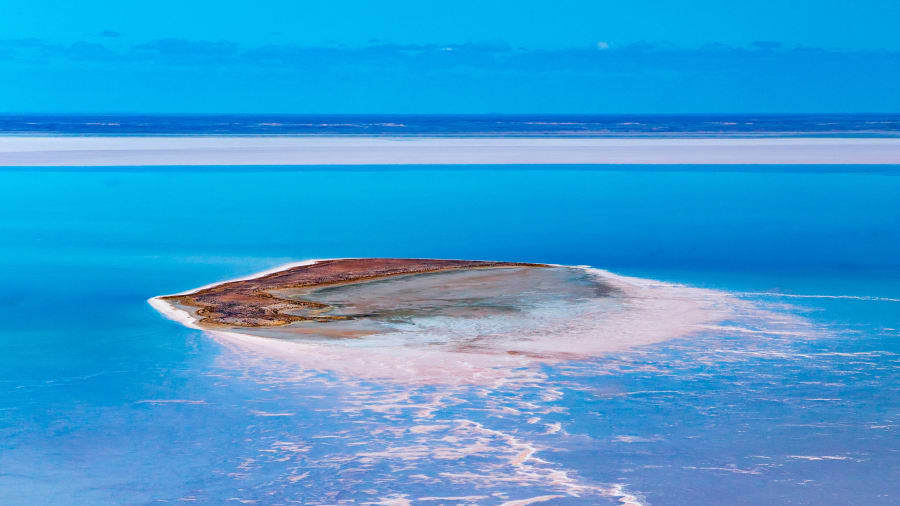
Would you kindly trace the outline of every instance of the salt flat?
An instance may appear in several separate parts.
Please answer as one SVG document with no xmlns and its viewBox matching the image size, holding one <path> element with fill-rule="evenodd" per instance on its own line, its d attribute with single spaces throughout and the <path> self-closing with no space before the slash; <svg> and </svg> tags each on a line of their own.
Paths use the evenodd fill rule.
<svg viewBox="0 0 900 506">
<path fill-rule="evenodd" d="M 144 136 L 118 137 L 96 136 L 1 136 L 0 141 L 0 166 L 62 166 L 225 165 L 348 165 L 391 164 L 900 164 L 900 138 L 519 138 L 432 137 L 206 136 L 184 137 Z"/>
</svg>

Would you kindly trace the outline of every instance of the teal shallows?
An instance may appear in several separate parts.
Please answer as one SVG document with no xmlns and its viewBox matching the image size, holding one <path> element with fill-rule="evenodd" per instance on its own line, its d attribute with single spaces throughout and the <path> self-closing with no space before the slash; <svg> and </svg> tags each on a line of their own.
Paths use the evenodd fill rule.
<svg viewBox="0 0 900 506">
<path fill-rule="evenodd" d="M 722 167 L 616 168 L 419 168 L 379 169 L 206 168 L 199 170 L 32 170 L 0 172 L 0 501 L 6 504 L 132 502 L 192 498 L 204 504 L 231 500 L 372 501 L 391 497 L 488 496 L 481 502 L 559 494 L 572 502 L 615 503 L 596 490 L 618 484 L 652 504 L 716 502 L 736 494 L 748 503 L 888 503 L 897 492 L 896 428 L 900 313 L 900 295 L 900 181 L 894 169 L 775 168 L 748 171 Z M 278 362 L 252 362 L 201 334 L 163 319 L 144 302 L 147 298 L 261 270 L 290 260 L 344 256 L 454 257 L 588 264 L 620 272 L 746 293 L 771 292 L 863 298 L 791 298 L 769 295 L 744 296 L 812 323 L 816 338 L 714 332 L 592 362 L 544 367 L 540 382 L 480 389 L 397 386 L 339 380 L 320 372 L 291 382 Z M 436 404 L 428 419 L 420 408 L 364 409 L 408 393 L 410 405 Z M 526 445 L 534 445 L 544 463 L 529 460 L 525 469 L 508 464 Z M 551 470 L 566 470 L 577 487 L 550 482 Z M 484 444 L 484 452 L 466 453 L 474 440 Z"/>
</svg>

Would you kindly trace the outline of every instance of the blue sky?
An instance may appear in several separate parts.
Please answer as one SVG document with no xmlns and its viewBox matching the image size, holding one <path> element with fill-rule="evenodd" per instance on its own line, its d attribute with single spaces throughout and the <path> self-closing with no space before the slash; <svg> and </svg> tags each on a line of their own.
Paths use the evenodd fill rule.
<svg viewBox="0 0 900 506">
<path fill-rule="evenodd" d="M 450 2 L 406 1 L 128 2 L 5 0 L 0 23 L 0 112 L 261 112 L 334 113 L 723 112 L 900 112 L 900 98 L 895 90 L 900 74 L 900 1 L 658 1 Z"/>
</svg>

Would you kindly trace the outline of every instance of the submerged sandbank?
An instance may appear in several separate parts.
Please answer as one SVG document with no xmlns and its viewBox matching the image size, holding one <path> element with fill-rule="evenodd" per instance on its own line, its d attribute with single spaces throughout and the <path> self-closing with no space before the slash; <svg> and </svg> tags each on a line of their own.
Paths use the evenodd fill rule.
<svg viewBox="0 0 900 506">
<path fill-rule="evenodd" d="M 0 136 L 0 166 L 139 166 L 162 165 L 346 165 L 473 164 L 849 164 L 900 164 L 900 139 L 892 138 L 528 138 L 379 137 L 259 136 L 219 136 L 176 137 L 144 136 L 120 137 L 94 136 Z"/>
</svg>

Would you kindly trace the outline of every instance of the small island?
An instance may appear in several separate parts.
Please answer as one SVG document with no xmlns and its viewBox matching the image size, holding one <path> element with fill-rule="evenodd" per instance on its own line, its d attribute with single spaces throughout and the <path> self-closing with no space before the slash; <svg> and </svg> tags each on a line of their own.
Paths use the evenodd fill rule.
<svg viewBox="0 0 900 506">
<path fill-rule="evenodd" d="M 213 329 L 226 327 L 261 328 L 282 326 L 298 322 L 325 322 L 351 319 L 349 314 L 336 314 L 334 305 L 302 297 L 317 289 L 403 276 L 472 270 L 549 267 L 543 264 L 511 262 L 428 259 L 369 258 L 323 260 L 289 268 L 253 278 L 226 282 L 182 294 L 158 297 L 164 301 L 190 311 L 199 327 Z"/>
<path fill-rule="evenodd" d="M 154 296 L 148 302 L 163 315 L 190 328 L 202 330 L 220 342 L 248 352 L 248 358 L 260 353 L 312 370 L 326 370 L 357 377 L 469 382 L 504 375 L 530 364 L 582 359 L 684 336 L 730 316 L 740 303 L 719 292 L 618 275 L 591 267 L 504 261 L 382 258 L 315 259 L 289 264 L 242 278 L 220 282 L 177 294 Z"/>
</svg>

